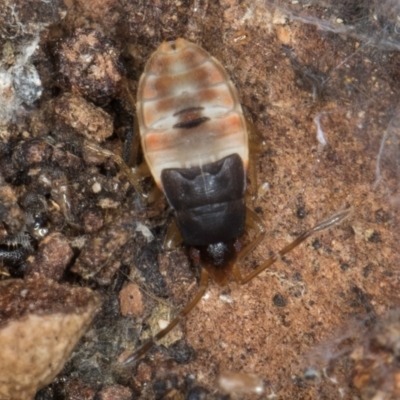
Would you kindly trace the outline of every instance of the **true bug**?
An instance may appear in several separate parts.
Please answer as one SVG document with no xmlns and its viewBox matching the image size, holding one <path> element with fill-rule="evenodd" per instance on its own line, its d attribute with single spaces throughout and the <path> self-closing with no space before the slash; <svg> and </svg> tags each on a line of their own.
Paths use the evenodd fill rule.
<svg viewBox="0 0 400 400">
<path fill-rule="evenodd" d="M 164 241 L 165 247 L 172 248 L 182 241 L 189 247 L 191 257 L 201 268 L 200 288 L 197 294 L 169 325 L 121 361 L 125 365 L 132 363 L 147 353 L 155 343 L 171 331 L 196 305 L 205 293 L 210 275 L 217 284 L 224 286 L 232 276 L 240 285 L 248 282 L 312 234 L 335 224 L 347 216 L 347 211 L 337 214 L 304 233 L 248 275 L 243 278 L 237 265 L 265 236 L 263 224 L 255 213 L 246 207 L 245 196 L 247 174 L 255 185 L 253 164 L 249 162 L 249 148 L 259 150 L 260 146 L 255 141 L 250 125 L 244 117 L 236 90 L 222 65 L 204 49 L 183 39 L 169 42 L 163 42 L 148 61 L 139 83 L 136 107 L 143 154 L 157 186 L 165 195 L 175 214 L 175 222 L 171 224 Z M 130 172 L 120 158 L 113 157 L 125 171 L 135 188 L 140 192 L 140 168 Z M 240 240 L 246 228 L 255 229 L 256 237 L 244 247 Z"/>
</svg>

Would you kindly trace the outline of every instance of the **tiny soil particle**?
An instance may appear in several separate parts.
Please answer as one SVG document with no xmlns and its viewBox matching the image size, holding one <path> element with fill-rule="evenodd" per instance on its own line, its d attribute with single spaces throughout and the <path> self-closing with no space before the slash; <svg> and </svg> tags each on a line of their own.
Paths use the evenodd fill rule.
<svg viewBox="0 0 400 400">
<path fill-rule="evenodd" d="M 293 279 L 299 282 L 300 282 L 304 279 L 302 279 L 302 274 L 299 272 L 295 272 L 293 275 Z"/>
<path fill-rule="evenodd" d="M 273 300 L 274 305 L 278 307 L 285 307 L 287 304 L 287 300 L 280 294 L 278 293 L 274 295 Z"/>
<path fill-rule="evenodd" d="M 316 250 L 322 247 L 322 246 L 321 242 L 317 239 L 313 241 L 312 244 L 313 248 Z"/>
<path fill-rule="evenodd" d="M 187 342 L 183 339 L 181 339 L 171 345 L 168 350 L 169 350 L 170 356 L 179 364 L 186 364 L 193 360 L 195 357 L 195 352 L 193 348 L 187 344 Z"/>
<path fill-rule="evenodd" d="M 187 396 L 187 400 L 206 400 L 208 397 L 209 399 L 209 392 L 205 388 L 196 386 L 190 390 Z"/>
<path fill-rule="evenodd" d="M 340 265 L 341 270 L 344 271 L 348 270 L 349 268 L 349 264 L 345 263 L 344 263 Z"/>
<path fill-rule="evenodd" d="M 297 209 L 296 213 L 297 217 L 301 219 L 305 218 L 305 217 L 307 214 L 305 209 L 304 206 L 299 206 Z"/>
<path fill-rule="evenodd" d="M 143 306 L 143 302 L 142 295 L 138 286 L 133 283 L 129 283 L 121 290 L 119 295 L 120 303 L 120 309 L 123 316 L 131 315 L 136 317 L 142 314 L 144 305 Z"/>
<path fill-rule="evenodd" d="M 65 388 L 65 394 L 66 398 L 75 399 L 82 398 L 86 400 L 92 400 L 94 399 L 96 395 L 96 391 L 85 384 L 81 379 L 75 378 L 67 382 Z"/>
<path fill-rule="evenodd" d="M 132 398 L 132 393 L 130 389 L 126 387 L 118 385 L 112 385 L 114 386 L 109 386 L 102 389 L 99 394 L 98 396 L 99 400 L 131 400 Z"/>
<path fill-rule="evenodd" d="M 364 266 L 363 273 L 363 277 L 366 278 L 371 275 L 371 274 L 373 271 L 373 266 L 372 264 L 368 264 L 365 268 Z"/>
<path fill-rule="evenodd" d="M 368 237 L 368 241 L 372 243 L 377 243 L 381 242 L 381 238 L 379 232 L 375 231 L 373 231 L 371 235 Z"/>
</svg>

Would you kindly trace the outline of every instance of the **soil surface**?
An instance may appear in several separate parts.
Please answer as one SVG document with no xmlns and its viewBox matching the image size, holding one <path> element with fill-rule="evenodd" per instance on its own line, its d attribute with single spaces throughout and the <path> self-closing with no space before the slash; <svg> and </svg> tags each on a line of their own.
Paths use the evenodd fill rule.
<svg viewBox="0 0 400 400">
<path fill-rule="evenodd" d="M 400 5 L 391 1 L 207 1 L 68 0 L 57 2 L 8 0 L 0 8 L 0 76 L 4 106 L 0 114 L 0 279 L 27 279 L 39 275 L 67 285 L 88 287 L 102 298 L 102 308 L 54 382 L 37 392 L 36 399 L 339 399 L 391 399 L 400 398 L 399 340 L 399 230 L 400 44 L 399 25 Z M 163 327 L 197 292 L 200 272 L 192 267 L 186 248 L 164 251 L 162 242 L 173 216 L 163 196 L 149 205 L 134 189 L 117 155 L 127 159 L 124 145 L 130 136 L 135 119 L 133 99 L 146 62 L 162 41 L 181 37 L 205 48 L 224 65 L 236 87 L 247 118 L 253 123 L 266 150 L 250 156 L 257 169 L 257 198 L 248 197 L 247 204 L 262 219 L 267 231 L 263 241 L 240 266 L 245 275 L 304 231 L 340 210 L 351 209 L 350 217 L 331 229 L 317 233 L 243 287 L 233 281 L 223 289 L 212 282 L 195 310 L 142 359 L 129 368 L 122 368 L 117 359 Z M 146 192 L 153 186 L 148 178 L 143 184 Z"/>
</svg>

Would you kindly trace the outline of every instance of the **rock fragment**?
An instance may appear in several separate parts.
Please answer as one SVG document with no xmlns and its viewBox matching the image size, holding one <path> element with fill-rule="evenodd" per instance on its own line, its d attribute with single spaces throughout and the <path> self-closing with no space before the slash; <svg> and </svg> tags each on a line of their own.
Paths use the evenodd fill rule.
<svg viewBox="0 0 400 400">
<path fill-rule="evenodd" d="M 119 295 L 121 314 L 124 316 L 128 316 L 128 315 L 136 317 L 140 316 L 142 314 L 144 306 L 142 296 L 138 285 L 133 283 L 129 283 L 120 291 Z"/>
<path fill-rule="evenodd" d="M 0 400 L 21 399 L 33 399 L 36 392 L 41 388 L 50 383 L 61 370 L 68 359 L 73 349 L 85 331 L 99 307 L 100 298 L 87 288 L 65 286 L 44 278 L 23 280 L 8 280 L 0 282 L 0 341 L 2 348 L 0 355 Z"/>
<path fill-rule="evenodd" d="M 40 274 L 41 276 L 56 280 L 60 280 L 62 277 L 65 270 L 72 258 L 73 252 L 65 236 L 59 233 L 52 233 L 43 240 L 42 241 L 39 246 L 38 252 L 27 260 L 28 266 L 28 276 L 32 276 L 34 274 Z"/>
<path fill-rule="evenodd" d="M 90 140 L 100 143 L 113 134 L 113 122 L 111 116 L 101 109 L 88 102 L 81 97 L 69 93 L 65 93 L 53 102 L 55 122 L 61 125 L 61 128 L 73 130 L 73 132 L 81 135 Z"/>
<path fill-rule="evenodd" d="M 73 35 L 62 43 L 59 51 L 60 71 L 65 77 L 73 93 L 80 95 L 98 104 L 104 104 L 117 95 L 121 78 L 119 60 L 119 51 L 113 42 L 102 34 L 99 30 L 83 29 L 77 29 Z"/>
<path fill-rule="evenodd" d="M 98 396 L 99 400 L 131 400 L 132 398 L 132 393 L 130 389 L 129 388 L 118 385 L 112 385 L 114 386 L 109 386 L 102 389 Z"/>
</svg>

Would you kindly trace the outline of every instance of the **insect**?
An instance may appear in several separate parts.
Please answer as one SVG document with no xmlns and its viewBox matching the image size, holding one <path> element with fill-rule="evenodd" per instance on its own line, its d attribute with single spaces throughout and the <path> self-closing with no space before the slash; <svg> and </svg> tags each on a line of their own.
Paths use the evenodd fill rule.
<svg viewBox="0 0 400 400">
<path fill-rule="evenodd" d="M 183 242 L 188 247 L 191 258 L 202 269 L 198 293 L 167 327 L 159 332 L 131 354 L 120 361 L 125 365 L 129 365 L 145 355 L 155 343 L 169 333 L 196 305 L 205 293 L 210 276 L 220 287 L 226 285 L 231 277 L 241 284 L 245 284 L 303 241 L 313 233 L 338 223 L 347 215 L 347 211 L 337 214 L 304 233 L 244 278 L 241 274 L 237 264 L 258 245 L 265 235 L 265 229 L 257 214 L 247 207 L 245 199 L 247 175 L 253 178 L 255 174 L 254 165 L 249 158 L 249 148 L 257 151 L 261 149 L 250 123 L 246 121 L 234 86 L 221 63 L 200 47 L 183 39 L 162 43 L 149 59 L 139 83 L 136 106 L 142 148 L 145 160 L 158 188 L 163 192 L 174 212 L 175 220 L 168 229 L 164 243 L 166 248 L 172 248 Z M 140 178 L 142 166 L 131 172 L 120 159 L 113 157 L 129 177 L 131 183 L 141 193 Z M 255 231 L 255 238 L 245 246 L 240 239 L 247 228 Z M 250 183 L 255 185 L 255 178 Z"/>
</svg>

